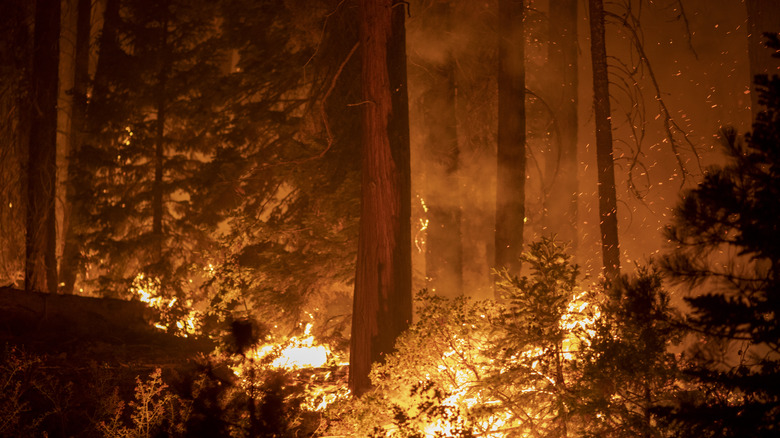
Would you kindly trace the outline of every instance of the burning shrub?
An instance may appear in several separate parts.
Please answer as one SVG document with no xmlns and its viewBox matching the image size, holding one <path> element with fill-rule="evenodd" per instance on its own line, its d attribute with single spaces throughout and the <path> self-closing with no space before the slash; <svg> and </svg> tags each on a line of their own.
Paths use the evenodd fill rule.
<svg viewBox="0 0 780 438">
<path fill-rule="evenodd" d="M 569 384 L 578 377 L 576 361 L 583 348 L 588 345 L 587 336 L 599 314 L 592 302 L 593 296 L 576 288 L 578 268 L 571 264 L 563 246 L 549 238 L 531 245 L 523 260 L 528 265 L 531 276 L 516 278 L 503 271 L 498 273 L 498 285 L 504 293 L 505 301 L 475 301 L 462 297 L 450 301 L 423 291 L 418 296 L 418 322 L 399 338 L 395 353 L 387 357 L 384 363 L 375 365 L 371 375 L 375 389 L 357 400 L 335 405 L 331 411 L 332 417 L 341 416 L 332 426 L 333 433 L 352 436 L 502 436 L 565 433 L 570 421 Z"/>
</svg>

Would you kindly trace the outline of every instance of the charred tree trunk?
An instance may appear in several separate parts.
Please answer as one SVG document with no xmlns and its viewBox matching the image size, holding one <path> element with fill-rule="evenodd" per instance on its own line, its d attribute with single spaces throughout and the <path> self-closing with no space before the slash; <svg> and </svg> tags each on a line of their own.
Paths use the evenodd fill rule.
<svg viewBox="0 0 780 438">
<path fill-rule="evenodd" d="M 32 77 L 32 99 L 30 135 L 29 142 L 27 199 L 25 281 L 25 289 L 56 293 L 57 287 L 55 201 L 56 175 L 56 146 L 60 13 L 60 0 L 40 0 L 36 3 Z"/>
<path fill-rule="evenodd" d="M 361 215 L 353 309 L 349 385 L 355 395 L 359 396 L 372 386 L 368 375 L 372 363 L 383 360 L 384 356 L 393 350 L 396 338 L 407 328 L 411 318 L 411 196 L 408 105 L 406 82 L 406 64 L 404 18 L 404 3 L 397 0 L 360 0 L 360 40 L 362 52 L 363 122 L 363 165 Z"/>
<path fill-rule="evenodd" d="M 520 275 L 520 256 L 522 252 L 525 215 L 526 141 L 524 42 L 524 4 L 522 0 L 499 0 L 499 61 L 498 84 L 498 133 L 495 246 L 495 265 L 497 269 L 506 268 L 514 275 Z"/>
<path fill-rule="evenodd" d="M 546 160 L 546 171 L 549 188 L 546 214 L 551 231 L 561 240 L 569 242 L 576 251 L 578 241 L 577 231 L 578 169 L 578 110 L 577 0 L 550 0 L 550 38 L 549 61 L 551 70 L 557 73 L 551 75 L 554 79 L 552 84 L 551 101 L 556 117 L 556 130 L 557 148 L 551 148 L 550 153 Z"/>
<path fill-rule="evenodd" d="M 755 81 L 756 75 L 775 75 L 780 74 L 780 59 L 773 57 L 774 51 L 766 46 L 766 39 L 763 33 L 780 33 L 780 4 L 775 0 L 746 0 L 748 27 L 748 50 L 751 80 L 751 106 L 754 121 L 760 111 Z"/>
<path fill-rule="evenodd" d="M 62 293 L 72 294 L 80 263 L 80 248 L 78 236 L 76 230 L 83 219 L 83 201 L 76 195 L 77 189 L 75 183 L 78 177 L 78 167 L 75 162 L 82 144 L 86 130 L 87 94 L 89 79 L 89 57 L 91 22 L 91 0 L 78 0 L 77 9 L 77 22 L 74 69 L 73 105 L 71 118 L 70 147 L 68 158 L 64 228 L 64 245 L 59 275 Z"/>
<path fill-rule="evenodd" d="M 603 0 L 589 0 L 589 4 L 594 101 L 594 115 L 596 127 L 597 168 L 600 228 L 604 272 L 607 279 L 614 280 L 620 274 L 620 258 L 618 241 L 617 210 L 614 167 L 609 85 L 605 39 Z"/>
<path fill-rule="evenodd" d="M 437 59 L 422 59 L 426 90 L 421 99 L 423 122 L 425 131 L 424 157 L 425 163 L 425 201 L 428 221 L 425 258 L 427 283 L 430 289 L 438 294 L 450 297 L 462 296 L 463 280 L 463 264 L 461 230 L 461 188 L 458 180 L 459 162 L 459 150 L 457 134 L 455 66 L 451 50 L 446 50 L 446 55 Z M 429 19 L 422 19 L 426 35 L 433 40 L 445 40 L 451 31 L 451 5 L 446 2 L 438 2 L 431 7 Z"/>
</svg>

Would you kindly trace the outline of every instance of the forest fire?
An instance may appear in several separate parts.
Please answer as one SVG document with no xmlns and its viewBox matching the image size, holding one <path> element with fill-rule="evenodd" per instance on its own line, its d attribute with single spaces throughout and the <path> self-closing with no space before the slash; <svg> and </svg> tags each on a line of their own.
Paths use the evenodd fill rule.
<svg viewBox="0 0 780 438">
<path fill-rule="evenodd" d="M 771 0 L 459 0 L 2 0 L 0 15 L 0 322 L 0 436 L 169 437 L 491 437 L 712 437 L 775 436 L 780 416 L 780 298 L 780 153 L 780 2 Z"/>
</svg>

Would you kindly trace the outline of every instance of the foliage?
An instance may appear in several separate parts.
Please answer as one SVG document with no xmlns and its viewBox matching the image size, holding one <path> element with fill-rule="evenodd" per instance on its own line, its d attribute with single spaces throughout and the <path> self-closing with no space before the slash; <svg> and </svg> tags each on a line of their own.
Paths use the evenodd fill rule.
<svg viewBox="0 0 780 438">
<path fill-rule="evenodd" d="M 576 415 L 588 419 L 582 423 L 581 435 L 591 437 L 616 437 L 663 436 L 662 431 L 652 411 L 656 408 L 669 406 L 676 395 L 679 376 L 678 361 L 670 349 L 681 341 L 681 329 L 677 325 L 677 316 L 670 305 L 668 292 L 662 289 L 660 273 L 641 267 L 635 277 L 621 276 L 607 288 L 604 302 L 600 304 L 601 316 L 594 323 L 588 338 L 589 347 L 583 350 L 578 367 L 581 371 L 581 377 L 574 386 L 572 398 Z"/>
<path fill-rule="evenodd" d="M 339 422 L 333 420 L 332 433 L 353 435 L 423 436 L 438 433 L 465 436 L 497 436 L 532 434 L 550 436 L 561 433 L 569 425 L 570 385 L 578 376 L 575 362 L 598 311 L 589 300 L 590 296 L 576 288 L 577 267 L 571 264 L 562 244 L 548 238 L 531 244 L 523 259 L 530 267 L 530 275 L 519 278 L 509 276 L 505 271 L 498 273 L 498 282 L 505 298 L 504 302 L 474 301 L 462 296 L 451 301 L 424 291 L 418 294 L 418 320 L 396 343 L 396 352 L 372 369 L 373 391 L 354 401 L 333 405 L 331 417 L 343 417 Z M 374 430 L 376 425 L 385 425 L 382 430 Z"/>
<path fill-rule="evenodd" d="M 490 378 L 489 384 L 523 430 L 544 435 L 565 435 L 569 427 L 568 387 L 578 376 L 574 365 L 576 353 L 583 350 L 585 337 L 598 312 L 592 304 L 593 297 L 577 288 L 578 267 L 570 262 L 571 256 L 566 254 L 566 246 L 547 237 L 531 243 L 521 259 L 530 272 L 530 276 L 513 277 L 505 270 L 498 272 L 496 286 L 507 303 L 498 324 L 501 331 L 497 337 L 493 351 L 502 372 Z"/>
<path fill-rule="evenodd" d="M 358 110 L 345 112 L 346 104 L 357 101 L 359 60 L 350 49 L 356 38 L 355 29 L 347 25 L 356 9 L 337 0 L 310 2 L 232 0 L 184 2 L 177 0 L 123 0 L 115 19 L 107 15 L 100 42 L 101 47 L 90 106 L 90 132 L 74 163 L 81 169 L 72 185 L 79 188 L 79 199 L 89 210 L 78 228 L 85 243 L 84 251 L 86 290 L 123 298 L 139 289 L 139 278 L 152 285 L 145 288 L 168 304 L 165 324 L 173 331 L 182 331 L 172 324 L 189 316 L 192 305 L 208 304 L 212 319 L 224 321 L 238 315 L 262 319 L 281 333 L 290 332 L 307 311 L 331 321 L 318 326 L 319 333 L 345 344 L 356 246 L 359 185 L 358 139 L 351 134 L 357 129 Z M 163 201 L 161 225 L 156 205 L 161 195 Z M 162 167 L 162 183 L 154 173 Z"/>
<path fill-rule="evenodd" d="M 356 249 L 360 160 L 355 159 L 358 150 L 357 111 L 346 110 L 346 104 L 357 101 L 356 86 L 359 82 L 357 57 L 349 54 L 356 38 L 354 27 L 346 25 L 355 11 L 351 4 L 326 0 L 311 2 L 229 0 L 223 4 L 225 42 L 238 52 L 236 69 L 230 76 L 231 93 L 220 137 L 222 144 L 204 173 L 198 200 L 204 220 L 221 226 L 221 255 L 216 259 L 213 280 L 207 283 L 214 313 L 245 313 L 279 328 L 282 333 L 293 329 L 308 311 L 332 322 L 317 328 L 334 336 L 343 336 L 351 306 L 351 287 Z"/>
<path fill-rule="evenodd" d="M 240 355 L 215 354 L 201 361 L 195 373 L 188 374 L 187 378 L 179 384 L 182 397 L 190 401 L 192 410 L 186 425 L 187 436 L 275 437 L 313 436 L 320 415 L 312 405 L 308 404 L 312 386 L 319 386 L 314 370 L 290 370 L 272 366 L 270 358 L 257 359 Z"/>
<path fill-rule="evenodd" d="M 134 399 L 126 405 L 116 391 L 108 402 L 110 406 L 109 418 L 97 424 L 101 435 L 108 438 L 136 438 L 160 436 L 194 437 L 199 436 L 232 437 L 280 437 L 309 436 L 314 427 L 312 419 L 317 417 L 301 409 L 304 391 L 302 385 L 295 382 L 291 373 L 286 370 L 270 368 L 267 363 L 235 356 L 214 356 L 201 362 L 196 373 L 189 373 L 171 387 L 163 381 L 161 370 L 153 371 L 145 382 L 137 377 Z M 234 371 L 230 371 L 229 364 L 239 365 Z"/>
<path fill-rule="evenodd" d="M 759 78 L 760 102 L 765 108 L 756 118 L 752 132 L 741 141 L 732 130 L 724 130 L 724 145 L 731 162 L 727 166 L 711 168 L 697 187 L 687 192 L 675 212 L 674 223 L 668 228 L 668 236 L 677 246 L 665 262 L 665 267 L 674 279 L 686 285 L 695 293 L 685 299 L 692 310 L 686 321 L 700 342 L 692 349 L 695 359 L 687 371 L 697 395 L 681 401 L 681 405 L 671 412 L 681 436 L 777 436 L 777 417 L 780 413 L 780 330 L 777 317 L 780 312 L 780 230 L 776 219 L 780 213 L 780 116 L 780 77 Z M 780 48 L 777 35 L 772 35 L 768 45 L 775 49 Z"/>
<path fill-rule="evenodd" d="M 6 344 L 0 354 L 0 436 L 37 436 L 40 432 L 64 436 L 78 421 L 75 417 L 76 410 L 73 384 L 50 374 L 46 356 L 29 353 L 21 348 Z"/>
<path fill-rule="evenodd" d="M 188 417 L 189 405 L 168 390 L 168 385 L 162 381 L 162 371 L 158 368 L 150 374 L 147 381 L 143 381 L 137 376 L 134 400 L 129 403 L 131 426 L 126 428 L 123 418 L 125 414 L 125 404 L 117 397 L 113 397 L 114 407 L 113 417 L 107 422 L 101 422 L 98 427 L 106 438 L 148 438 L 164 434 L 168 436 L 182 436 L 184 423 Z"/>
<path fill-rule="evenodd" d="M 357 399 L 334 404 L 328 411 L 332 423 L 330 432 L 358 436 L 378 435 L 382 432 L 375 427 L 395 423 L 408 437 L 420 432 L 434 413 L 457 412 L 465 415 L 470 407 L 485 400 L 485 395 L 475 385 L 489 372 L 491 359 L 483 353 L 490 343 L 490 321 L 499 315 L 493 301 L 472 301 L 463 297 L 451 301 L 423 290 L 416 297 L 419 306 L 417 310 L 418 322 L 412 325 L 397 341 L 395 354 L 387 356 L 384 363 L 373 365 L 371 376 L 375 389 Z M 443 432 L 453 425 L 446 421 L 440 427 Z M 473 423 L 455 424 L 458 428 L 470 427 Z"/>
<path fill-rule="evenodd" d="M 4 436 L 19 435 L 25 435 L 35 430 L 38 425 L 42 420 L 41 413 L 36 414 L 31 411 L 30 403 L 26 396 L 33 388 L 31 384 L 31 377 L 40 361 L 36 358 L 19 351 L 15 348 L 6 345 L 0 367 L 0 392 L 2 396 L 0 400 L 0 435 Z"/>
<path fill-rule="evenodd" d="M 173 0 L 150 1 L 127 0 L 121 2 L 116 20 L 106 19 L 103 36 L 115 35 L 113 50 L 101 50 L 98 68 L 102 75 L 89 108 L 91 131 L 74 161 L 84 179 L 73 183 L 79 190 L 79 199 L 89 208 L 83 224 L 77 224 L 85 242 L 86 267 L 90 285 L 105 295 L 123 297 L 138 273 L 160 280 L 162 294 L 181 299 L 194 292 L 189 283 L 201 273 L 202 253 L 214 245 L 194 216 L 196 212 L 192 204 L 197 178 L 213 151 L 216 114 L 222 99 L 219 86 L 221 53 L 216 47 L 215 5 L 209 1 L 184 2 Z"/>
</svg>

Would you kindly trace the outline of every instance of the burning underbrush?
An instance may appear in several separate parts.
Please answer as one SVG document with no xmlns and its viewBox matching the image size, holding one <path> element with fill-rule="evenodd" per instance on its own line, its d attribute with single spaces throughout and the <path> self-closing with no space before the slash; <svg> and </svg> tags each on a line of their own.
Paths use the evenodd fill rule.
<svg viewBox="0 0 780 438">
<path fill-rule="evenodd" d="M 577 288 L 577 267 L 571 264 L 562 247 L 548 240 L 534 244 L 524 260 L 532 273 L 531 277 L 515 278 L 504 272 L 497 272 L 497 284 L 505 299 L 500 302 L 493 300 L 475 301 L 465 298 L 450 300 L 424 292 L 418 294 L 417 322 L 396 342 L 397 351 L 371 371 L 374 390 L 360 399 L 335 404 L 329 413 L 338 420 L 333 423 L 332 433 L 344 436 L 433 437 L 437 436 L 486 437 L 522 436 L 553 436 L 567 426 L 568 409 L 566 397 L 579 352 L 587 348 L 600 312 L 595 296 Z"/>
<path fill-rule="evenodd" d="M 472 437 L 547 436 L 583 435 L 619 430 L 640 435 L 657 427 L 651 409 L 667 401 L 675 384 L 675 358 L 667 348 L 678 340 L 673 334 L 668 299 L 655 273 L 642 271 L 636 280 L 622 279 L 608 289 L 594 284 L 584 288 L 563 246 L 548 238 L 532 244 L 522 259 L 529 275 L 517 278 L 504 271 L 496 272 L 496 283 L 504 299 L 476 301 L 465 297 L 450 300 L 422 291 L 417 296 L 416 322 L 397 340 L 396 351 L 372 369 L 373 390 L 359 398 L 351 397 L 347 387 L 347 352 L 315 337 L 317 320 L 310 314 L 287 336 L 247 318 L 234 320 L 223 333 L 220 347 L 200 359 L 199 372 L 177 390 L 189 411 L 186 428 L 213 428 L 212 436 L 260 436 L 271 431 L 277 436 Z M 161 308 L 172 305 L 151 295 L 147 302 Z M 204 327 L 198 321 L 183 326 Z M 632 363 L 619 359 L 624 356 L 634 358 Z M 181 327 L 175 320 L 168 326 Z"/>
</svg>

